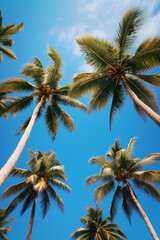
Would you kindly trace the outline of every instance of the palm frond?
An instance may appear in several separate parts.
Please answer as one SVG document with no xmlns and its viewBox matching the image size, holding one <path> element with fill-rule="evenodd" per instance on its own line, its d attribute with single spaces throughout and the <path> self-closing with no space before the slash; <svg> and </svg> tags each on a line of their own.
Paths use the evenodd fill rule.
<svg viewBox="0 0 160 240">
<path fill-rule="evenodd" d="M 16 177 L 20 178 L 24 178 L 25 177 L 26 178 L 30 176 L 31 175 L 31 171 L 29 170 L 19 168 L 15 168 L 11 171 L 10 175 Z"/>
<path fill-rule="evenodd" d="M 113 46 L 111 42 L 98 39 L 88 35 L 84 36 L 80 39 L 77 39 L 76 41 L 80 47 L 81 52 L 86 55 L 85 56 L 86 63 L 94 67 L 96 71 L 103 72 L 109 67 L 111 67 L 112 63 L 114 63 L 115 60 L 117 60 L 117 49 Z"/>
<path fill-rule="evenodd" d="M 53 95 L 53 100 L 54 98 L 56 102 L 62 104 L 66 106 L 76 107 L 82 110 L 87 111 L 87 107 L 82 103 L 76 99 L 73 98 L 68 96 L 60 95 L 59 92 L 59 90 L 54 97 Z"/>
<path fill-rule="evenodd" d="M 25 189 L 30 187 L 31 185 L 31 183 L 27 183 L 26 180 L 22 182 L 14 185 L 6 189 L 2 196 L 1 195 L 1 199 L 4 199 L 12 196 L 15 195 L 21 191 Z"/>
<path fill-rule="evenodd" d="M 54 179 L 52 179 L 51 183 L 53 184 L 51 185 L 58 187 L 60 189 L 67 190 L 65 191 L 71 192 L 71 188 L 64 183 L 58 180 Z"/>
<path fill-rule="evenodd" d="M 145 192 L 146 194 L 151 196 L 151 197 L 156 199 L 156 200 L 160 201 L 160 192 L 154 185 L 154 184 L 141 180 L 137 179 L 134 179 L 133 181 L 137 188 L 141 189 L 139 190 Z"/>
<path fill-rule="evenodd" d="M 45 122 L 48 129 L 48 131 L 51 135 L 52 137 L 52 141 L 54 141 L 55 137 L 59 127 L 59 123 L 55 114 L 53 110 L 51 105 L 49 105 L 46 110 L 45 115 Z"/>
<path fill-rule="evenodd" d="M 48 192 L 51 198 L 56 202 L 58 207 L 59 207 L 62 212 L 64 211 L 64 204 L 62 200 L 56 192 L 51 186 L 52 185 L 48 185 Z"/>
<path fill-rule="evenodd" d="M 48 211 L 50 206 L 50 202 L 48 194 L 46 190 L 43 190 L 41 193 L 41 202 L 40 202 L 42 210 L 42 214 L 43 218 L 45 217 Z"/>
<path fill-rule="evenodd" d="M 109 119 L 110 129 L 111 131 L 111 127 L 113 119 L 117 111 L 121 109 L 124 103 L 125 97 L 124 92 L 125 94 L 124 89 L 123 85 L 122 85 L 118 83 L 113 93 L 112 105 L 111 106 L 110 115 Z"/>
<path fill-rule="evenodd" d="M 90 234 L 90 233 L 88 229 L 80 228 L 82 227 L 78 228 L 75 232 L 71 234 L 71 238 L 73 239 L 77 239 L 78 237 L 78 240 L 79 240 L 80 237 L 83 237 L 80 239 L 86 239 L 86 236 L 87 238 Z"/>
<path fill-rule="evenodd" d="M 70 96 L 75 97 L 82 97 L 82 96 L 87 94 L 95 90 L 99 87 L 100 87 L 102 83 L 106 80 L 106 73 L 102 74 L 103 73 L 94 72 L 96 73 L 82 73 L 76 74 L 74 78 L 73 77 L 73 82 L 70 89 L 69 94 Z"/>
<path fill-rule="evenodd" d="M 141 168 L 146 165 L 151 164 L 157 161 L 160 161 L 160 153 L 153 153 L 155 154 L 150 154 L 143 159 L 138 161 L 137 162 L 137 163 L 132 166 L 129 170 L 131 172 L 132 172 L 136 171 L 137 167 L 138 169 Z"/>
<path fill-rule="evenodd" d="M 149 38 L 141 43 L 137 50 L 135 54 L 131 59 L 130 57 L 129 63 L 132 67 L 132 71 L 135 73 L 139 73 L 153 68 L 159 66 L 160 62 L 160 56 L 159 58 L 160 52 L 160 36 L 155 36 L 157 37 Z"/>
<path fill-rule="evenodd" d="M 11 78 L 13 79 L 6 80 L 2 82 L 1 81 L 0 88 L 0 92 L 7 93 L 12 92 L 27 91 L 34 91 L 34 85 L 31 84 L 24 79 L 20 78 Z"/>
<path fill-rule="evenodd" d="M 111 97 L 113 93 L 115 88 L 115 84 L 112 80 L 111 78 L 110 80 L 109 80 L 95 91 L 94 92 L 92 96 L 92 100 L 90 102 L 89 109 L 88 111 L 96 110 L 100 110 L 101 109 L 108 104 L 108 101 L 110 97 Z"/>
<path fill-rule="evenodd" d="M 138 171 L 133 173 L 133 177 L 138 180 L 144 181 L 149 182 L 147 181 L 151 182 L 155 182 L 159 183 L 160 181 L 160 170 L 156 170 L 154 171 Z"/>
<path fill-rule="evenodd" d="M 58 81 L 61 79 L 62 75 L 60 75 L 59 74 L 60 69 L 62 64 L 62 60 L 57 51 L 49 45 L 48 44 L 48 48 L 47 53 L 50 58 L 54 61 L 54 69 L 53 67 L 51 72 L 51 69 L 49 72 L 48 70 L 50 69 L 47 69 L 47 84 L 51 86 L 57 75 L 59 75 L 59 77 L 55 80 L 59 80 Z"/>
<path fill-rule="evenodd" d="M 41 87 L 43 83 L 44 77 L 44 72 L 43 68 L 40 67 L 33 63 L 34 64 L 29 63 L 27 64 L 25 64 L 24 68 L 21 72 L 22 75 L 28 76 L 32 78 L 37 87 Z M 37 62 L 38 61 L 37 57 L 35 61 Z"/>
<path fill-rule="evenodd" d="M 120 58 L 120 60 L 123 56 L 132 45 L 136 37 L 137 31 L 139 29 L 143 22 L 143 12 L 140 10 L 136 8 L 131 8 L 124 14 L 118 28 L 118 37 L 116 38 L 116 42 L 118 46 L 119 50 L 119 54 Z"/>
<path fill-rule="evenodd" d="M 13 60 L 17 60 L 16 56 L 12 50 L 2 46 L 0 46 L 0 51 L 7 56 Z"/>
<path fill-rule="evenodd" d="M 131 156 L 132 156 L 134 149 L 134 145 L 136 141 L 137 137 L 133 137 L 129 142 L 127 149 L 127 153 Z"/>
<path fill-rule="evenodd" d="M 144 81 L 156 86 L 160 86 L 160 74 L 149 75 L 139 74 L 135 74 L 133 75 L 142 80 L 144 80 Z"/>
<path fill-rule="evenodd" d="M 21 211 L 20 215 L 22 216 L 24 213 L 31 205 L 34 201 L 37 195 L 37 194 L 32 188 L 28 193 L 24 201 Z"/>
<path fill-rule="evenodd" d="M 31 96 L 33 95 L 29 96 L 17 98 L 9 103 L 9 104 L 6 105 L 6 107 L 2 113 L 2 114 L 10 112 L 10 113 L 14 115 L 18 113 L 19 112 L 20 112 L 29 106 L 30 106 L 33 100 L 33 96 Z"/>
<path fill-rule="evenodd" d="M 111 192 L 114 188 L 115 185 L 113 180 L 111 181 L 106 183 L 95 189 L 93 193 L 94 198 L 97 204 L 100 204 L 105 196 Z"/>
<path fill-rule="evenodd" d="M 117 207 L 119 206 L 117 206 L 119 201 L 121 200 L 123 195 L 122 196 L 123 192 L 122 194 L 122 188 L 121 186 L 117 186 L 116 190 L 113 197 L 111 204 L 110 213 L 111 219 L 113 220 L 117 212 Z"/>
<path fill-rule="evenodd" d="M 68 130 L 71 132 L 73 131 L 74 127 L 73 119 L 71 118 L 69 114 L 68 114 L 54 102 L 53 101 L 52 108 L 52 109 L 56 117 L 59 121 L 63 123 L 63 124 L 66 128 Z"/>
<path fill-rule="evenodd" d="M 33 185 L 29 185 L 26 189 L 19 194 L 9 205 L 5 210 L 7 215 L 11 213 L 17 206 L 17 205 L 23 201 L 27 195 L 30 190 L 33 189 Z"/>
<path fill-rule="evenodd" d="M 137 96 L 138 98 L 148 106 L 155 111 L 158 111 L 158 105 L 156 100 L 156 96 L 152 90 L 146 87 L 145 83 L 141 82 L 138 80 L 130 77 L 130 78 L 127 79 L 127 83 L 131 89 Z"/>
</svg>

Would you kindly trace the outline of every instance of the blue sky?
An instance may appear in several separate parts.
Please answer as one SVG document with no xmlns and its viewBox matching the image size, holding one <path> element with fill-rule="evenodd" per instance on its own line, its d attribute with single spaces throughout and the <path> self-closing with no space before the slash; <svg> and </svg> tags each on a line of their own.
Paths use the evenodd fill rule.
<svg viewBox="0 0 160 240">
<path fill-rule="evenodd" d="M 122 148 L 126 148 L 129 141 L 134 136 L 138 137 L 135 147 L 135 157 L 143 158 L 151 153 L 159 152 L 159 127 L 151 120 L 147 118 L 146 124 L 134 111 L 133 104 L 128 97 L 128 100 L 121 111 L 117 113 L 112 126 L 112 131 L 109 130 L 109 106 L 98 112 L 87 114 L 76 109 L 66 108 L 66 111 L 74 118 L 75 129 L 72 135 L 61 126 L 54 142 L 52 142 L 42 119 L 37 121 L 31 133 L 30 137 L 20 158 L 16 166 L 23 168 L 27 167 L 26 163 L 28 160 L 28 147 L 35 151 L 38 149 L 43 152 L 51 150 L 56 152 L 58 158 L 65 167 L 65 171 L 68 178 L 67 184 L 73 189 L 71 194 L 56 190 L 64 201 L 65 207 L 64 214 L 61 213 L 53 201 L 51 207 L 44 221 L 42 218 L 39 203 L 37 205 L 35 218 L 32 235 L 31 239 L 37 240 L 46 239 L 50 239 L 69 240 L 71 233 L 81 226 L 79 219 L 86 214 L 86 208 L 88 203 L 95 206 L 92 195 L 95 186 L 88 188 L 85 187 L 85 179 L 86 177 L 99 172 L 99 168 L 88 164 L 88 161 L 91 157 L 105 154 L 116 138 L 120 139 Z M 32 62 L 33 56 L 38 57 L 45 67 L 51 62 L 46 53 L 48 44 L 55 48 L 63 58 L 63 73 L 64 77 L 61 82 L 62 87 L 72 81 L 73 75 L 78 72 L 83 72 L 92 71 L 91 67 L 86 65 L 74 40 L 84 34 L 90 34 L 95 36 L 102 37 L 112 40 L 115 36 L 118 23 L 123 13 L 132 6 L 140 7 L 146 12 L 146 20 L 144 25 L 140 31 L 132 52 L 146 37 L 160 34 L 160 1 L 138 0 L 134 1 L 130 0 L 119 1 L 97 0 L 72 0 L 64 1 L 46 0 L 23 1 L 17 0 L 1 0 L 0 6 L 2 13 L 3 21 L 3 25 L 10 23 L 18 24 L 23 21 L 24 23 L 24 30 L 12 37 L 15 41 L 12 48 L 18 58 L 17 62 L 12 61 L 6 57 L 0 65 L 0 80 L 16 76 L 19 77 L 24 64 L 28 62 Z M 19 113 L 15 118 L 10 117 L 7 121 L 1 118 L 1 161 L 0 165 L 3 166 L 17 145 L 20 136 L 15 137 L 15 134 L 22 122 L 33 112 L 34 104 L 23 113 Z M 114 221 L 118 223 L 120 227 L 126 234 L 129 240 L 139 239 L 151 240 L 152 238 L 142 218 L 133 212 L 132 222 L 131 226 L 119 206 L 119 211 Z M 7 237 L 12 240 L 22 240 L 26 238 L 31 210 L 30 208 L 21 218 L 20 213 L 21 206 L 18 206 L 15 211 L 10 215 L 18 221 L 12 224 L 12 231 Z M 136 190 L 139 201 L 146 212 L 158 235 L 160 236 L 159 217 L 160 204 L 153 199 L 143 194 Z M 110 204 L 113 196 L 112 194 L 104 199 L 100 207 L 104 210 L 104 217 L 109 216 Z M 19 181 L 13 178 L 8 178 L 5 182 L 1 189 L 1 193 L 9 186 Z M 10 203 L 11 199 L 1 201 L 1 206 L 5 207 Z M 150 166 L 150 169 L 160 169 L 160 162 Z M 155 88 L 157 99 L 159 104 L 160 90 Z M 88 104 L 89 96 L 80 100 L 86 104 Z M 159 68 L 157 68 L 153 73 L 159 73 Z"/>
</svg>

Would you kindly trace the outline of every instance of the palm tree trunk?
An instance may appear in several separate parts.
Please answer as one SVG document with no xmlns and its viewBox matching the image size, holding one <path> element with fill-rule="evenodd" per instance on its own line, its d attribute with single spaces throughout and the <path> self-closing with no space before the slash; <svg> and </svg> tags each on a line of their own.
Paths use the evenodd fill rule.
<svg viewBox="0 0 160 240">
<path fill-rule="evenodd" d="M 34 198 L 34 203 L 33 203 L 31 215 L 29 225 L 28 231 L 27 235 L 26 240 L 30 240 L 32 231 L 34 218 L 35 212 L 35 210 L 37 199 L 38 196 L 36 196 L 35 200 Z"/>
<path fill-rule="evenodd" d="M 160 115 L 159 115 L 155 112 L 149 107 L 140 100 L 135 93 L 131 90 L 126 81 L 125 78 L 122 77 L 121 79 L 125 88 L 127 92 L 130 96 L 133 101 L 137 104 L 139 108 L 145 112 L 160 128 Z"/>
<path fill-rule="evenodd" d="M 40 101 L 36 107 L 34 111 L 27 127 L 16 148 L 10 157 L 5 165 L 1 168 L 0 173 L 0 187 L 1 187 L 6 179 L 9 175 L 13 169 L 21 154 L 29 137 L 31 131 L 33 127 L 38 113 L 41 107 L 45 100 L 44 96 L 43 96 Z"/>
<path fill-rule="evenodd" d="M 130 191 L 131 195 L 131 196 L 133 200 L 137 206 L 142 215 L 147 226 L 154 240 L 159 240 L 159 239 L 152 225 L 143 209 L 137 199 L 133 191 L 129 182 L 127 180 L 126 183 Z"/>
</svg>

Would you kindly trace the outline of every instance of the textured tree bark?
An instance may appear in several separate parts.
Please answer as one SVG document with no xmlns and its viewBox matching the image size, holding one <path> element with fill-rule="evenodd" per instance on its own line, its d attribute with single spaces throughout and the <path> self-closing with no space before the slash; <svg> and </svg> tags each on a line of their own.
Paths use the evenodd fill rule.
<svg viewBox="0 0 160 240">
<path fill-rule="evenodd" d="M 35 213 L 35 209 L 38 195 L 37 197 L 36 195 L 36 197 L 33 204 L 32 209 L 30 220 L 29 225 L 28 231 L 27 235 L 26 240 L 30 240 L 32 231 L 34 218 Z"/>
<path fill-rule="evenodd" d="M 25 131 L 18 144 L 16 148 L 10 157 L 5 165 L 1 168 L 0 173 L 0 187 L 1 187 L 6 179 L 9 175 L 10 173 L 13 169 L 21 154 L 29 137 L 31 131 L 33 127 L 38 113 L 42 105 L 45 100 L 45 99 L 43 96 L 40 101 L 36 107 L 33 113 L 29 123 Z"/>
<path fill-rule="evenodd" d="M 127 92 L 130 96 L 131 98 L 139 107 L 140 108 L 160 127 L 160 115 L 159 115 L 155 112 L 149 107 L 140 100 L 135 93 L 131 90 L 126 81 L 124 78 L 121 78 L 122 81 L 125 88 Z"/>
<path fill-rule="evenodd" d="M 131 196 L 133 200 L 137 206 L 142 215 L 147 226 L 154 240 L 159 240 L 159 239 L 152 225 L 143 209 L 135 196 L 130 184 L 127 180 L 126 183 L 130 191 L 131 195 Z"/>
</svg>

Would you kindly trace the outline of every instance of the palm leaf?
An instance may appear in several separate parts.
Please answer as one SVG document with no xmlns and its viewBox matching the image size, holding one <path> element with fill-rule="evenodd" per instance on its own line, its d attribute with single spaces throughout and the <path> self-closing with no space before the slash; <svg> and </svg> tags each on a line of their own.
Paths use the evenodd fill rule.
<svg viewBox="0 0 160 240">
<path fill-rule="evenodd" d="M 106 70 L 109 66 L 110 68 L 113 62 L 114 64 L 115 59 L 117 59 L 117 49 L 108 41 L 101 40 L 97 38 L 92 37 L 92 36 L 87 35 L 77 40 L 76 41 L 80 47 L 82 53 L 86 55 L 85 56 L 86 63 L 94 67 L 96 71 L 102 72 Z"/>
<path fill-rule="evenodd" d="M 116 42 L 119 48 L 119 52 L 120 58 L 121 59 L 128 49 L 131 48 L 132 45 L 135 39 L 137 31 L 141 25 L 143 21 L 143 12 L 140 10 L 136 8 L 131 8 L 124 14 L 122 19 L 120 23 L 119 22 L 118 33 L 118 37 L 116 38 Z"/>
<path fill-rule="evenodd" d="M 156 101 L 156 97 L 153 91 L 150 89 L 146 87 L 145 83 L 143 83 L 139 81 L 136 79 L 134 79 L 130 77 L 131 78 L 127 78 L 127 83 L 133 92 L 136 94 L 138 98 L 148 106 L 155 111 L 158 111 L 158 106 Z"/>
<path fill-rule="evenodd" d="M 53 110 L 51 105 L 50 104 L 47 108 L 47 109 L 45 113 L 45 119 L 46 125 L 48 129 L 48 131 L 51 135 L 52 137 L 52 141 L 54 141 L 55 137 L 59 127 L 59 123 L 55 114 Z"/>
<path fill-rule="evenodd" d="M 144 80 L 144 81 L 156 86 L 160 86 L 160 74 L 150 75 L 138 74 L 134 74 L 136 77 L 142 80 Z"/>
<path fill-rule="evenodd" d="M 159 184 L 160 180 L 160 170 L 157 170 L 153 171 L 138 171 L 133 173 L 133 177 L 138 180 L 145 181 L 158 182 Z"/>
<path fill-rule="evenodd" d="M 58 180 L 54 179 L 53 178 L 50 182 L 53 184 L 51 185 L 58 187 L 60 189 L 67 190 L 65 191 L 71 192 L 71 188 L 69 187 L 64 183 Z"/>
<path fill-rule="evenodd" d="M 120 110 L 124 103 L 125 98 L 124 93 L 124 89 L 123 85 L 119 84 L 118 83 L 113 93 L 112 105 L 111 106 L 110 115 L 109 119 L 110 129 L 111 131 L 111 127 L 113 119 L 118 109 L 119 110 Z"/>
<path fill-rule="evenodd" d="M 109 99 L 112 95 L 114 91 L 115 85 L 115 84 L 110 78 L 110 80 L 105 83 L 107 84 L 104 84 L 95 91 L 94 92 L 92 96 L 92 101 L 91 99 L 89 109 L 88 111 L 96 110 L 100 110 L 101 109 L 108 104 L 108 101 Z"/>
<path fill-rule="evenodd" d="M 52 185 L 48 185 L 48 192 L 51 198 L 56 202 L 58 207 L 59 207 L 62 212 L 64 211 L 64 204 L 62 200 L 56 192 L 51 186 Z"/>
<path fill-rule="evenodd" d="M 122 199 L 122 193 L 123 195 L 122 191 L 122 187 L 121 186 L 117 186 L 117 188 L 114 194 L 111 205 L 110 212 L 111 219 L 113 220 L 117 212 L 117 208 L 118 206 L 117 207 L 118 202 Z"/>
<path fill-rule="evenodd" d="M 48 72 L 50 71 L 48 71 L 47 80 L 47 85 L 48 83 L 51 87 L 53 81 L 54 81 L 56 76 L 59 72 L 62 64 L 62 60 L 57 51 L 49 45 L 48 44 L 48 49 L 47 53 L 50 58 L 54 61 L 55 65 L 54 64 L 55 68 L 54 66 L 53 71 Z M 60 80 L 61 76 L 59 79 L 56 80 Z"/>
<path fill-rule="evenodd" d="M 93 195 L 95 200 L 97 204 L 100 204 L 105 196 L 106 195 L 110 193 L 114 188 L 115 185 L 113 180 L 109 182 L 102 185 L 94 190 Z"/>
<path fill-rule="evenodd" d="M 160 62 L 159 53 L 160 55 L 160 36 L 155 36 L 157 37 L 149 38 L 141 43 L 137 50 L 135 54 L 131 59 L 130 57 L 129 63 L 132 67 L 133 72 L 135 73 L 139 73 L 153 68 L 159 66 Z"/>
<path fill-rule="evenodd" d="M 152 196 L 152 198 L 154 198 L 159 201 L 160 201 L 160 192 L 154 185 L 154 184 L 148 182 L 142 181 L 144 180 L 134 179 L 133 181 L 136 186 L 137 187 L 141 190 L 139 191 L 143 191 L 148 195 Z"/>
<path fill-rule="evenodd" d="M 3 240 L 9 240 L 6 236 L 1 233 L 0 234 L 0 239 Z"/>
<path fill-rule="evenodd" d="M 31 171 L 24 169 L 19 168 L 15 168 L 11 171 L 10 175 L 16 177 L 21 177 L 19 178 L 23 177 L 21 178 L 26 177 L 26 178 L 29 177 L 31 175 Z"/>
<path fill-rule="evenodd" d="M 37 195 L 37 193 L 33 190 L 35 189 L 31 189 L 26 196 L 26 197 L 24 201 L 20 215 L 22 216 L 24 213 L 31 205 L 34 201 Z"/>
<path fill-rule="evenodd" d="M 47 212 L 48 211 L 50 206 L 50 202 L 48 194 L 46 190 L 43 190 L 41 193 L 41 203 L 40 201 L 41 205 L 43 218 L 46 216 Z"/>
<path fill-rule="evenodd" d="M 13 60 L 17 60 L 16 56 L 12 50 L 5 47 L 0 46 L 0 51 L 4 52 L 2 53 L 4 54 Z"/>
<path fill-rule="evenodd" d="M 24 79 L 20 78 L 14 78 L 12 79 L 6 80 L 1 83 L 0 86 L 0 92 L 6 93 L 11 92 L 27 91 L 34 91 L 35 86 L 29 83 Z"/>
<path fill-rule="evenodd" d="M 53 100 L 54 98 L 56 102 L 62 104 L 66 106 L 76 107 L 82 110 L 87 111 L 87 107 L 82 103 L 76 99 L 72 98 L 68 96 L 60 95 L 59 92 L 59 90 L 54 97 L 53 95 Z"/>
<path fill-rule="evenodd" d="M 9 112 L 12 114 L 14 114 L 14 115 L 23 110 L 29 106 L 30 106 L 33 100 L 33 96 L 31 96 L 33 95 L 29 96 L 17 98 L 9 103 L 9 104 L 6 105 L 6 109 L 2 112 L 4 113 Z"/>
</svg>

